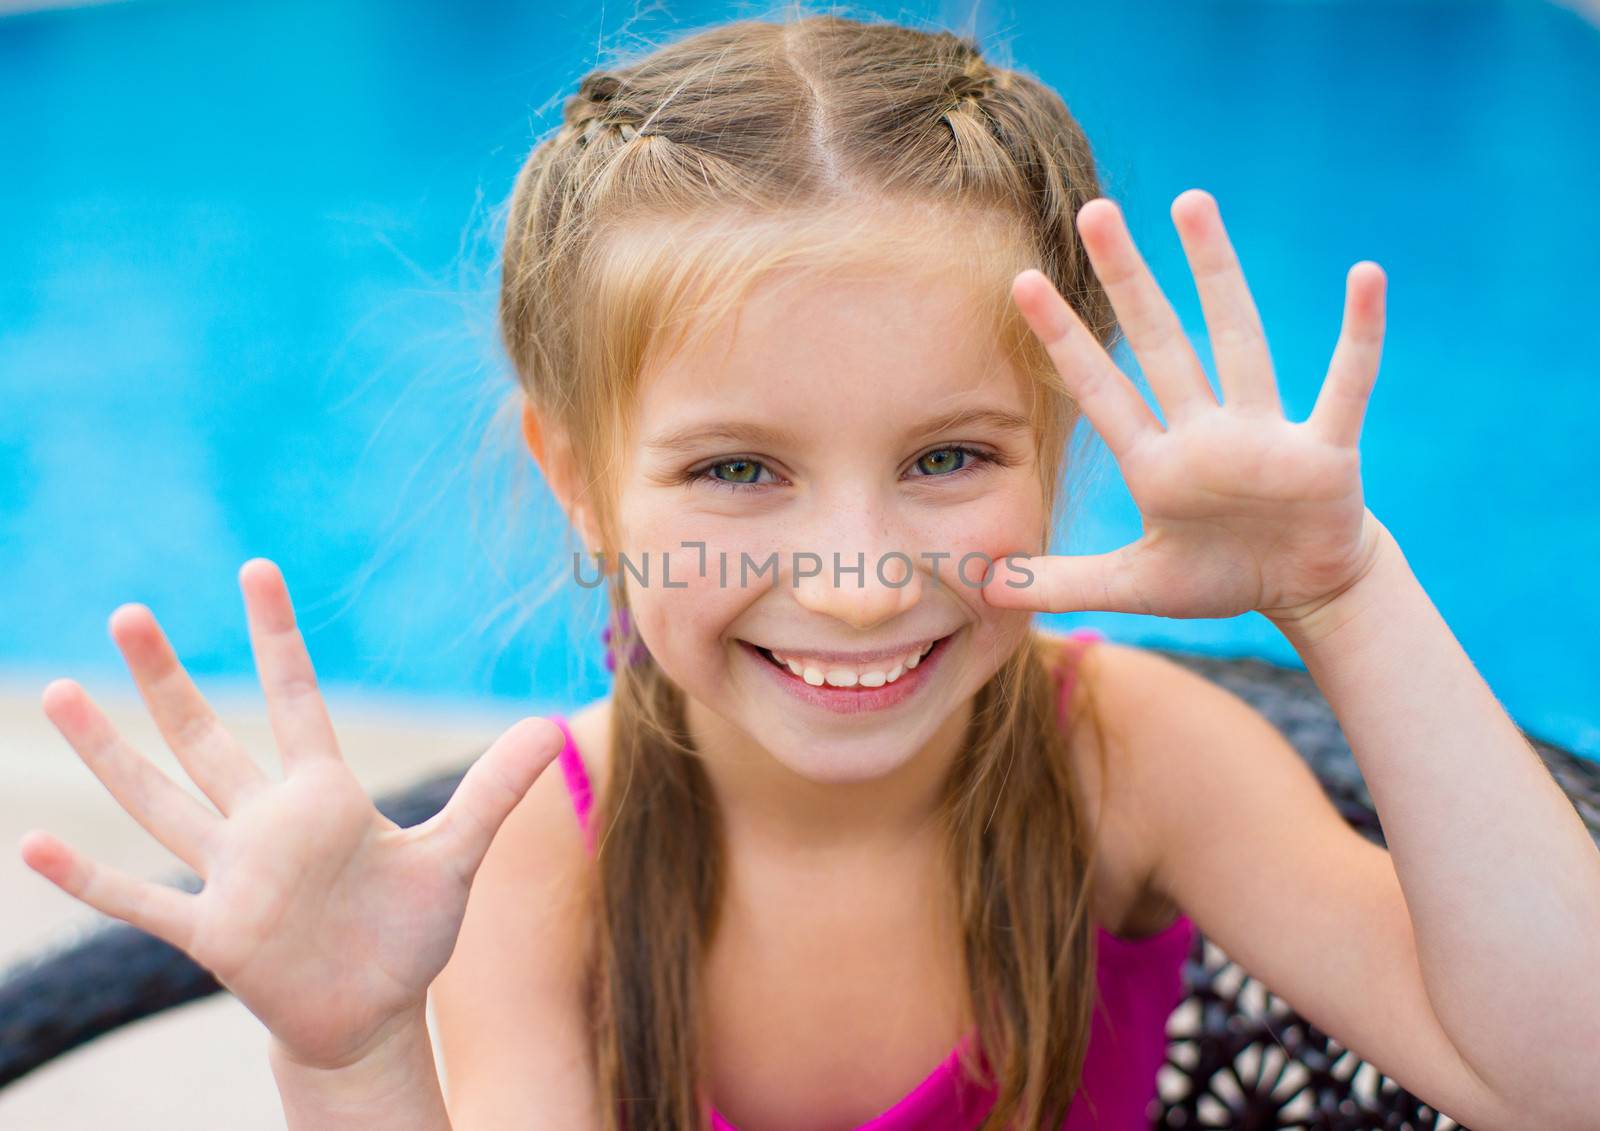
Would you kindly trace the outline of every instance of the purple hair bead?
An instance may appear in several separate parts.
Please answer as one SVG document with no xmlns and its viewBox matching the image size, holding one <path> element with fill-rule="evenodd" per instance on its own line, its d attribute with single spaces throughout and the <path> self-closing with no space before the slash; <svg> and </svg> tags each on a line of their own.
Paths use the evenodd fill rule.
<svg viewBox="0 0 1600 1131">
<path fill-rule="evenodd" d="M 608 672 L 615 673 L 617 664 L 617 652 L 623 639 L 633 636 L 631 621 L 627 609 L 617 609 L 615 615 L 616 629 L 608 622 L 602 633 L 605 667 Z M 639 663 L 649 656 L 648 650 L 641 639 L 633 637 L 625 662 L 630 665 Z"/>
</svg>

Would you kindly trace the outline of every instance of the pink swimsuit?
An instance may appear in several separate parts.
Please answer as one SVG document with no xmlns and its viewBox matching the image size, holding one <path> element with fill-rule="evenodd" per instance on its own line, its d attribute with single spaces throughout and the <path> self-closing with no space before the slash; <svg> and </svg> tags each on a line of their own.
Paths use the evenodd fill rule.
<svg viewBox="0 0 1600 1131">
<path fill-rule="evenodd" d="M 1120 937 L 1099 926 L 1097 976 L 1099 999 L 1094 1010 L 1081 1087 L 1062 1131 L 1148 1131 L 1151 1125 L 1145 1110 L 1155 1094 L 1155 1074 L 1165 1059 L 1167 1018 L 1184 997 L 1183 965 L 1193 942 L 1194 925 L 1186 915 L 1180 915 L 1172 924 L 1153 935 L 1135 939 Z M 855 1131 L 969 1131 L 978 1126 L 993 1103 L 995 1092 L 970 1082 L 959 1071 L 959 1046 L 919 1084 L 887 1110 L 858 1127 Z M 565 718 L 554 716 L 567 738 L 559 757 L 589 852 L 595 851 L 591 820 L 592 790 L 583 762 Z M 1097 629 L 1081 628 L 1067 634 L 1086 645 L 1102 635 Z M 1061 691 L 1063 717 L 1070 697 L 1073 670 L 1070 666 Z M 713 1110 L 713 1131 L 738 1131 L 727 1119 Z"/>
</svg>

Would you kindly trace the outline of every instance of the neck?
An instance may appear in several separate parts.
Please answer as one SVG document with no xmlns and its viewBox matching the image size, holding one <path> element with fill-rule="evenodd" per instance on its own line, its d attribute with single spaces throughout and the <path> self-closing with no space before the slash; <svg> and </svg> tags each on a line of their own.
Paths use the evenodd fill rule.
<svg viewBox="0 0 1600 1131">
<path fill-rule="evenodd" d="M 974 702 L 969 698 L 952 711 L 922 748 L 887 774 L 868 780 L 838 783 L 818 782 L 799 775 L 772 756 L 754 737 L 732 725 L 691 696 L 685 706 L 687 726 L 716 795 L 729 839 L 810 851 L 855 850 L 878 847 L 896 848 L 925 835 L 935 827 L 945 781 L 966 732 Z"/>
</svg>

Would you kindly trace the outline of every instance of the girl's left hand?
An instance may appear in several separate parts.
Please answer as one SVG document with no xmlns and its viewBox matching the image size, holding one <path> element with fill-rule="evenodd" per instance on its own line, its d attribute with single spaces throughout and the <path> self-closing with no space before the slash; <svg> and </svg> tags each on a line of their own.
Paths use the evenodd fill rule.
<svg viewBox="0 0 1600 1131">
<path fill-rule="evenodd" d="M 1042 272 L 1026 270 L 1013 283 L 1013 298 L 1048 351 L 1066 387 L 1108 445 L 1142 514 L 1144 532 L 1136 542 L 1106 554 L 1033 557 L 1025 563 L 1032 579 L 999 561 L 984 591 L 990 605 L 1050 612 L 1104 610 L 1183 618 L 1226 618 L 1257 610 L 1282 625 L 1300 620 L 1355 584 L 1377 561 L 1388 534 L 1364 505 L 1357 446 L 1366 405 L 1377 374 L 1384 332 L 1384 272 L 1373 262 L 1356 263 L 1348 274 L 1343 328 L 1314 410 L 1303 424 L 1285 420 L 1259 316 L 1212 196 L 1194 188 L 1177 197 L 1171 211 L 1198 288 L 1223 393 L 1220 404 L 1180 323 L 1139 254 L 1115 204 L 1101 197 L 1082 207 L 1076 221 L 1090 258 L 1166 418 L 1165 427 Z"/>
</svg>

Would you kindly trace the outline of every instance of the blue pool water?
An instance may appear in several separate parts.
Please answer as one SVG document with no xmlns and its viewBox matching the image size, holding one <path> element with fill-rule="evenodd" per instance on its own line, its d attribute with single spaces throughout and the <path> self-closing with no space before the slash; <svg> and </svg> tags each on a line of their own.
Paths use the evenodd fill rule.
<svg viewBox="0 0 1600 1131">
<path fill-rule="evenodd" d="M 200 678 L 252 672 L 235 572 L 248 556 L 267 555 L 284 567 L 324 683 L 548 708 L 601 695 L 606 677 L 570 584 L 523 616 L 568 546 L 540 495 L 516 508 L 526 523 L 509 533 L 495 449 L 477 453 L 496 399 L 509 390 L 492 333 L 492 208 L 596 51 L 723 19 L 744 9 L 689 3 L 639 18 L 596 4 L 138 2 L 0 17 L 0 577 L 0 667 L 34 686 L 68 673 L 94 688 L 127 685 L 104 621 L 121 601 L 149 603 Z M 1195 184 L 1216 193 L 1262 310 L 1291 417 L 1308 415 L 1337 333 L 1345 269 L 1375 258 L 1390 275 L 1390 340 L 1362 442 L 1369 505 L 1395 534 L 1436 604 L 1508 709 L 1531 731 L 1600 757 L 1600 605 L 1590 588 L 1600 554 L 1600 465 L 1592 430 L 1600 398 L 1596 186 L 1600 181 L 1600 32 L 1568 9 L 1539 3 L 1103 3 L 987 5 L 976 30 L 1061 91 L 1096 143 L 1109 193 L 1123 202 L 1141 245 L 1202 347 L 1205 332 L 1166 206 Z M 1294 661 L 1293 651 L 1260 616 L 1188 622 L 1093 614 L 1068 618 L 1141 643 Z M 1138 536 L 1137 518 L 1113 471 L 1066 548 L 1106 550 Z M 959 21 L 958 8 L 889 6 L 880 12 Z"/>
</svg>

